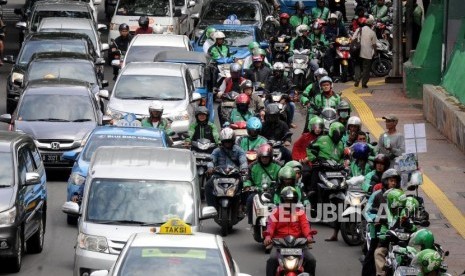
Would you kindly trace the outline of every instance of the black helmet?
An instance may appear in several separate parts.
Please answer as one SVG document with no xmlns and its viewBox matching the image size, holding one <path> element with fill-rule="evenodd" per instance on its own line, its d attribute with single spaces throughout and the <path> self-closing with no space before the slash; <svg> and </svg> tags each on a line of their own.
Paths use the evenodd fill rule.
<svg viewBox="0 0 465 276">
<path fill-rule="evenodd" d="M 384 170 L 387 170 L 390 166 L 390 161 L 389 157 L 383 154 L 377 154 L 374 159 L 373 163 L 376 164 L 383 164 L 384 166 Z"/>
<path fill-rule="evenodd" d="M 298 196 L 297 192 L 294 187 L 288 186 L 284 188 L 283 188 L 280 194 L 281 202 L 282 203 L 297 203 L 298 201 Z"/>
<path fill-rule="evenodd" d="M 129 26 L 125 23 L 123 23 L 119 25 L 119 31 L 125 30 L 129 31 Z"/>
<path fill-rule="evenodd" d="M 265 113 L 267 115 L 278 115 L 280 112 L 279 104 L 275 103 L 271 103 L 273 104 L 269 104 L 266 106 Z"/>
<path fill-rule="evenodd" d="M 149 18 L 146 16 L 141 16 L 138 21 L 140 27 L 148 27 L 149 25 Z"/>
<path fill-rule="evenodd" d="M 304 10 L 306 8 L 304 3 L 303 1 L 299 1 L 295 3 L 295 9 L 298 10 Z"/>
</svg>

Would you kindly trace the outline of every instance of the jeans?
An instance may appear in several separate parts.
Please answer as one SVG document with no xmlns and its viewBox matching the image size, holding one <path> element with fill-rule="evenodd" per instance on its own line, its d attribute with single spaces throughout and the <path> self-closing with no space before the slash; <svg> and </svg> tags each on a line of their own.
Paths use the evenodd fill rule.
<svg viewBox="0 0 465 276">
<path fill-rule="evenodd" d="M 368 81 L 369 81 L 371 68 L 372 60 L 359 57 L 356 59 L 355 66 L 355 74 L 354 79 L 355 83 L 359 83 L 361 79 L 363 86 L 367 85 Z"/>
<path fill-rule="evenodd" d="M 254 196 L 258 193 L 254 192 L 250 192 L 252 193 L 248 193 L 246 200 L 246 204 L 248 219 L 248 223 L 249 225 L 253 224 L 253 200 Z"/>
<path fill-rule="evenodd" d="M 316 264 L 316 260 L 308 248 L 304 248 L 303 250 L 304 260 L 303 264 L 304 268 L 304 271 L 308 273 L 312 276 L 315 276 Z M 279 255 L 276 248 L 274 247 L 273 247 L 268 260 L 267 259 L 266 274 L 268 276 L 274 276 L 276 275 L 276 271 L 279 266 L 279 262 L 278 261 Z"/>
<path fill-rule="evenodd" d="M 295 103 L 293 102 L 289 102 L 288 105 L 289 107 L 287 112 L 288 118 L 288 124 L 292 123 L 293 121 L 295 110 Z"/>
</svg>

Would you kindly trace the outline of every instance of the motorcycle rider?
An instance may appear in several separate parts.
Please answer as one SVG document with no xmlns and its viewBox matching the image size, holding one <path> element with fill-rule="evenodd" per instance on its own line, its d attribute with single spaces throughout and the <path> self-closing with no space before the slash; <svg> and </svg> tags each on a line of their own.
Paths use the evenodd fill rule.
<svg viewBox="0 0 465 276">
<path fill-rule="evenodd" d="M 254 41 L 249 43 L 248 47 L 250 54 L 250 55 L 246 57 L 243 61 L 242 66 L 242 68 L 246 69 L 250 69 L 252 67 L 253 63 L 253 56 L 258 55 L 262 55 L 262 50 L 264 51 L 262 48 L 261 50 L 260 45 L 258 42 Z M 264 62 L 266 66 L 271 67 L 271 64 L 268 60 L 266 56 L 266 52 L 263 53 Z"/>
<path fill-rule="evenodd" d="M 240 137 L 237 143 L 245 152 L 259 148 L 262 145 L 267 143 L 267 139 L 259 134 L 262 128 L 262 124 L 259 118 L 255 117 L 251 117 L 251 118 L 247 120 L 247 122 L 246 127 L 248 136 L 244 136 Z"/>
<path fill-rule="evenodd" d="M 243 175 L 248 175 L 248 165 L 245 153 L 238 145 L 235 145 L 235 136 L 234 132 L 231 128 L 227 127 L 222 129 L 220 133 L 220 140 L 221 144 L 219 148 L 214 149 L 211 155 L 212 161 L 207 164 L 208 170 L 208 174 L 212 175 L 215 167 L 235 167 L 239 169 Z M 205 195 L 208 206 L 215 206 L 215 198 L 213 194 L 213 184 L 214 176 L 212 176 L 207 182 L 205 186 Z"/>
<path fill-rule="evenodd" d="M 141 120 L 142 127 L 155 128 L 157 128 L 166 132 L 166 133 L 169 137 L 175 133 L 171 130 L 171 124 L 168 119 L 162 117 L 163 112 L 164 108 L 161 102 L 159 101 L 152 101 L 148 108 L 149 112 L 149 116 Z"/>
<path fill-rule="evenodd" d="M 296 186 L 300 187 L 301 188 L 303 187 L 302 176 L 302 172 L 303 166 L 300 162 L 293 160 L 288 162 L 283 166 L 288 167 L 290 167 L 295 171 L 296 175 Z"/>
<path fill-rule="evenodd" d="M 149 26 L 149 18 L 146 16 L 140 16 L 140 17 L 138 20 L 139 27 L 136 29 L 135 33 L 136 35 L 141 34 L 152 34 L 153 32 L 153 28 Z"/>
<path fill-rule="evenodd" d="M 331 13 L 334 13 L 338 11 L 342 14 L 344 22 L 347 22 L 346 9 L 345 4 L 346 6 L 346 4 L 345 0 L 329 0 L 329 6 L 328 4 Z"/>
<path fill-rule="evenodd" d="M 210 26 L 205 31 L 205 35 L 206 39 L 203 45 L 203 52 L 207 54 L 208 54 L 208 51 L 211 46 L 214 45 L 215 42 L 213 38 L 213 34 L 217 31 L 216 30 L 215 28 Z"/>
<path fill-rule="evenodd" d="M 327 71 L 323 68 L 318 68 L 314 73 L 314 81 L 307 86 L 302 94 L 300 100 L 302 104 L 302 105 L 307 106 L 311 103 L 309 102 L 314 100 L 312 99 L 321 92 L 319 84 L 320 79 L 323 77 L 328 76 L 328 75 Z"/>
<path fill-rule="evenodd" d="M 361 129 L 362 124 L 360 118 L 356 116 L 351 116 L 347 122 L 347 130 L 342 139 L 343 143 L 344 143 L 345 147 L 351 147 L 356 141 L 358 134 L 358 132 L 362 130 Z"/>
<path fill-rule="evenodd" d="M 296 32 L 298 36 L 291 40 L 290 45 L 290 49 L 289 53 L 291 56 L 288 61 L 291 63 L 293 62 L 293 51 L 294 49 L 299 50 L 306 49 L 310 50 L 309 56 L 310 58 L 309 65 L 312 71 L 314 72 L 319 68 L 318 61 L 313 59 L 312 60 L 311 52 L 312 46 L 312 42 L 309 38 L 310 29 L 309 26 L 304 24 L 305 25 L 300 25 L 296 28 Z"/>
<path fill-rule="evenodd" d="M 326 70 L 332 75 L 335 67 L 334 63 L 336 55 L 336 48 L 334 44 L 337 37 L 347 37 L 348 33 L 344 25 L 339 24 L 337 15 L 332 12 L 328 20 L 328 23 L 325 28 L 325 35 L 330 44 L 330 46 L 327 50 L 325 54 L 325 62 Z"/>
<path fill-rule="evenodd" d="M 263 184 L 267 184 L 269 188 L 277 188 L 274 186 L 278 179 L 278 174 L 281 168 L 281 166 L 273 160 L 273 151 L 272 147 L 268 144 L 262 144 L 257 150 L 257 154 L 258 160 L 250 165 L 250 176 L 248 180 L 244 182 L 244 194 L 243 198 L 246 205 L 248 216 L 248 223 L 252 224 L 253 215 L 252 211 L 253 207 L 253 197 L 257 192 L 261 192 Z M 250 191 L 251 186 L 257 189 L 257 191 L 251 192 Z"/>
<path fill-rule="evenodd" d="M 338 117 L 338 121 L 344 125 L 345 126 L 346 126 L 351 113 L 351 108 L 348 102 L 344 100 L 341 100 L 336 109 Z"/>
<path fill-rule="evenodd" d="M 253 55 L 252 59 L 253 63 L 251 67 L 249 69 L 245 70 L 245 77 L 246 79 L 250 79 L 253 83 L 261 83 L 265 84 L 267 80 L 272 73 L 272 71 L 267 65 L 266 67 L 263 61 L 264 61 L 264 57 L 261 55 Z"/>
<path fill-rule="evenodd" d="M 425 249 L 418 253 L 412 262 L 415 265 L 419 266 L 421 272 L 417 276 L 433 276 L 448 275 L 447 273 L 443 274 L 441 270 L 443 259 L 440 254 L 436 250 L 432 249 Z"/>
<path fill-rule="evenodd" d="M 309 38 L 312 42 L 312 45 L 313 47 L 322 46 L 325 48 L 329 46 L 329 42 L 326 39 L 326 37 L 324 33 L 322 32 L 323 28 L 323 24 L 319 22 L 314 22 L 312 25 L 312 32 L 309 37 Z M 324 50 L 321 51 L 325 52 Z"/>
<path fill-rule="evenodd" d="M 388 12 L 389 10 L 387 6 L 385 4 L 385 0 L 377 0 L 377 4 L 372 7 L 371 12 L 371 13 L 376 21 L 381 22 L 386 24 L 390 19 Z"/>
<path fill-rule="evenodd" d="M 420 229 L 413 233 L 410 237 L 409 243 L 408 245 L 414 248 L 419 252 L 426 249 L 433 249 L 435 248 L 434 244 L 435 240 L 433 233 L 428 229 L 424 228 Z"/>
<path fill-rule="evenodd" d="M 208 52 L 211 57 L 213 61 L 221 63 L 229 63 L 233 61 L 235 59 L 231 58 L 232 54 L 231 54 L 229 46 L 225 44 L 225 35 L 224 33 L 220 31 L 215 31 L 213 37 L 215 42 L 208 50 Z"/>
<path fill-rule="evenodd" d="M 331 78 L 327 76 L 324 77 L 319 80 L 319 85 L 322 92 L 314 97 L 313 106 L 311 106 L 313 113 L 320 114 L 323 109 L 327 107 L 331 108 L 336 109 L 339 104 L 341 100 L 339 95 L 334 92 L 333 87 L 333 82 Z M 310 113 L 310 108 L 309 111 Z"/>
<path fill-rule="evenodd" d="M 328 20 L 328 17 L 330 13 L 330 10 L 326 7 L 326 3 L 325 0 L 317 0 L 317 6 L 311 9 L 311 18 L 312 22 L 318 21 L 316 20 L 319 19 L 326 21 Z"/>
<path fill-rule="evenodd" d="M 298 200 L 298 195 L 296 190 L 292 187 L 286 187 L 281 192 L 281 200 L 282 204 L 275 209 L 268 219 L 267 230 L 265 233 L 264 245 L 268 246 L 272 244 L 272 239 L 277 238 L 283 238 L 286 236 L 291 235 L 297 238 L 301 237 L 307 239 L 309 243 L 313 242 L 313 237 L 311 233 L 311 227 L 306 215 L 306 213 L 294 207 Z M 266 272 L 266 276 L 275 276 L 279 265 L 278 259 L 279 255 L 277 250 L 274 246 L 267 261 Z M 316 265 L 316 260 L 307 247 L 303 249 L 304 263 L 303 261 L 304 271 L 311 275 L 315 275 Z M 296 211 L 295 215 L 290 213 L 291 210 Z"/>
<path fill-rule="evenodd" d="M 374 170 L 369 173 L 365 175 L 365 179 L 363 185 L 362 183 L 362 188 L 365 192 L 370 193 L 372 193 L 373 188 L 376 184 L 381 183 L 382 176 L 385 171 L 389 169 L 390 163 L 390 161 L 388 157 L 383 154 L 377 154 L 373 160 Z"/>
<path fill-rule="evenodd" d="M 355 143 L 352 147 L 352 161 L 349 166 L 350 170 L 349 177 L 353 177 L 362 175 L 364 176 L 371 172 L 373 170 L 371 166 L 368 162 L 368 158 L 370 153 L 370 149 L 368 145 L 365 143 Z"/>
<path fill-rule="evenodd" d="M 319 137 L 323 133 L 324 125 L 324 121 L 320 117 L 316 116 L 311 118 L 309 122 L 308 127 L 305 128 L 307 131 L 303 133 L 301 137 L 294 143 L 292 151 L 292 156 L 293 160 L 296 160 L 305 164 L 308 163 L 307 153 L 306 150 L 310 143 Z"/>
<path fill-rule="evenodd" d="M 367 16 L 365 7 L 361 6 L 357 6 L 356 9 L 354 18 L 352 20 L 351 27 L 351 31 L 355 32 L 361 25 L 366 24 L 366 20 L 369 18 Z"/>
<path fill-rule="evenodd" d="M 290 17 L 288 13 L 281 13 L 279 16 L 279 21 L 280 25 L 277 31 L 276 37 L 272 36 L 274 37 L 271 38 L 273 42 L 276 38 L 281 36 L 284 35 L 288 36 L 289 38 L 292 37 L 293 33 L 295 29 L 289 21 L 290 19 Z"/>
<path fill-rule="evenodd" d="M 119 50 L 124 53 L 126 52 L 133 37 L 129 32 L 129 26 L 125 23 L 123 23 L 119 25 L 119 30 L 120 36 L 114 39 L 111 48 L 112 60 L 113 58 L 117 52 L 117 50 Z M 114 74 L 113 80 L 116 80 L 117 77 L 119 72 L 119 67 L 114 66 L 113 69 L 113 76 Z"/>
<path fill-rule="evenodd" d="M 309 25 L 310 23 L 309 17 L 305 14 L 306 7 L 303 1 L 299 1 L 295 3 L 295 7 L 296 13 L 290 17 L 290 24 L 293 28 L 294 31 L 298 26 L 303 25 Z"/>
<path fill-rule="evenodd" d="M 279 114 L 280 110 L 278 104 L 274 103 L 270 103 L 265 108 L 265 121 L 263 125 L 261 134 L 269 140 L 281 141 L 289 131 L 287 124 L 281 120 Z M 285 146 L 290 146 L 291 142 L 291 137 L 287 138 L 286 137 Z"/>
<path fill-rule="evenodd" d="M 250 101 L 250 105 L 252 112 L 256 114 L 260 114 L 261 117 L 263 117 L 265 113 L 264 110 L 264 104 L 262 98 L 258 96 L 258 95 L 254 93 L 254 88 L 253 84 L 251 80 L 246 80 L 241 83 L 240 88 L 241 88 L 241 92 L 245 94 L 249 97 Z"/>
<path fill-rule="evenodd" d="M 250 109 L 249 111 L 250 99 L 246 94 L 241 94 L 236 98 L 235 103 L 236 101 L 236 106 L 232 111 L 230 117 L 230 122 L 233 123 L 241 122 L 245 122 L 254 116 L 254 115 Z"/>
<path fill-rule="evenodd" d="M 302 192 L 302 188 L 297 181 L 297 176 L 296 171 L 293 167 L 289 166 L 283 166 L 279 171 L 278 177 L 279 181 L 277 189 L 275 191 L 273 198 L 273 202 L 276 206 L 281 203 L 281 199 L 280 195 L 282 190 L 287 187 L 292 187 L 296 190 L 298 197 L 298 202 L 302 203 L 302 204 L 306 206 L 310 203 L 306 197 L 305 193 Z M 289 161 L 292 162 L 297 162 L 295 161 Z"/>
<path fill-rule="evenodd" d="M 204 106 L 200 106 L 196 108 L 195 114 L 196 122 L 190 125 L 188 132 L 188 136 L 185 140 L 185 144 L 188 145 L 193 141 L 196 141 L 200 139 L 208 139 L 212 142 L 219 144 L 219 134 L 216 125 L 208 120 L 209 116 L 209 110 Z"/>
<path fill-rule="evenodd" d="M 240 91 L 241 87 L 241 84 L 247 79 L 241 76 L 242 66 L 238 63 L 232 63 L 230 67 L 230 77 L 225 78 L 219 88 L 217 93 L 217 97 L 220 98 L 223 94 L 224 93 L 228 93 L 232 91 Z"/>
<path fill-rule="evenodd" d="M 385 120 L 387 131 L 380 135 L 378 143 L 379 152 L 384 154 L 390 158 L 391 162 L 391 168 L 394 164 L 394 159 L 399 156 L 401 156 L 405 149 L 404 136 L 396 130 L 396 127 L 398 122 L 398 118 L 394 114 L 390 114 L 381 118 Z"/>
</svg>

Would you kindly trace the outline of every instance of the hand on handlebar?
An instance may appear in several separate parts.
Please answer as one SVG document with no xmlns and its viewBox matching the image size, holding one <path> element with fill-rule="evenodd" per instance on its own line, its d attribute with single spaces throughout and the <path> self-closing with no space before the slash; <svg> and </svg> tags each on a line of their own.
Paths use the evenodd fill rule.
<svg viewBox="0 0 465 276">
<path fill-rule="evenodd" d="M 272 243 L 272 239 L 268 236 L 264 239 L 264 245 L 267 246 L 271 244 Z"/>
</svg>

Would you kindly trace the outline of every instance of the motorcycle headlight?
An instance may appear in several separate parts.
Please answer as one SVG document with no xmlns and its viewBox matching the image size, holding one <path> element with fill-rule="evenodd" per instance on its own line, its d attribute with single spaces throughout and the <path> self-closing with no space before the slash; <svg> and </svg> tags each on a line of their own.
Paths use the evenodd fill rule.
<svg viewBox="0 0 465 276">
<path fill-rule="evenodd" d="M 69 178 L 68 183 L 75 185 L 79 185 L 79 186 L 85 183 L 86 179 L 86 178 L 82 176 L 77 173 L 72 173 Z"/>
<path fill-rule="evenodd" d="M 210 145 L 210 143 L 198 143 L 197 145 L 200 150 L 205 150 L 209 149 Z"/>
<path fill-rule="evenodd" d="M 180 121 L 189 120 L 189 115 L 187 111 L 183 111 L 179 113 L 174 115 L 169 116 L 169 118 L 173 121 Z"/>
<path fill-rule="evenodd" d="M 16 216 L 16 207 L 14 207 L 12 208 L 0 213 L 0 224 L 1 226 L 5 226 L 14 224 Z"/>
<path fill-rule="evenodd" d="M 79 248 L 90 251 L 98 252 L 103 253 L 109 253 L 109 250 L 107 241 L 105 237 L 98 236 L 88 235 L 81 233 L 78 236 L 78 244 Z"/>
<path fill-rule="evenodd" d="M 24 77 L 25 76 L 21 73 L 17 72 L 13 72 L 11 79 L 11 83 L 12 82 L 16 81 L 14 80 L 22 82 Z"/>
<path fill-rule="evenodd" d="M 283 43 L 285 41 L 285 37 L 278 37 L 278 42 Z"/>
<path fill-rule="evenodd" d="M 396 232 L 397 236 L 399 239 L 400 240 L 406 241 L 407 240 L 410 238 L 410 234 L 408 233 L 403 233 L 397 232 L 397 234 Z"/>
<path fill-rule="evenodd" d="M 290 257 L 286 257 L 283 262 L 283 265 L 286 270 L 293 271 L 297 269 L 299 259 L 293 256 L 288 256 Z"/>
<path fill-rule="evenodd" d="M 302 59 L 296 59 L 295 58 L 294 63 L 299 64 L 303 64 L 304 62 L 304 60 Z"/>
</svg>

